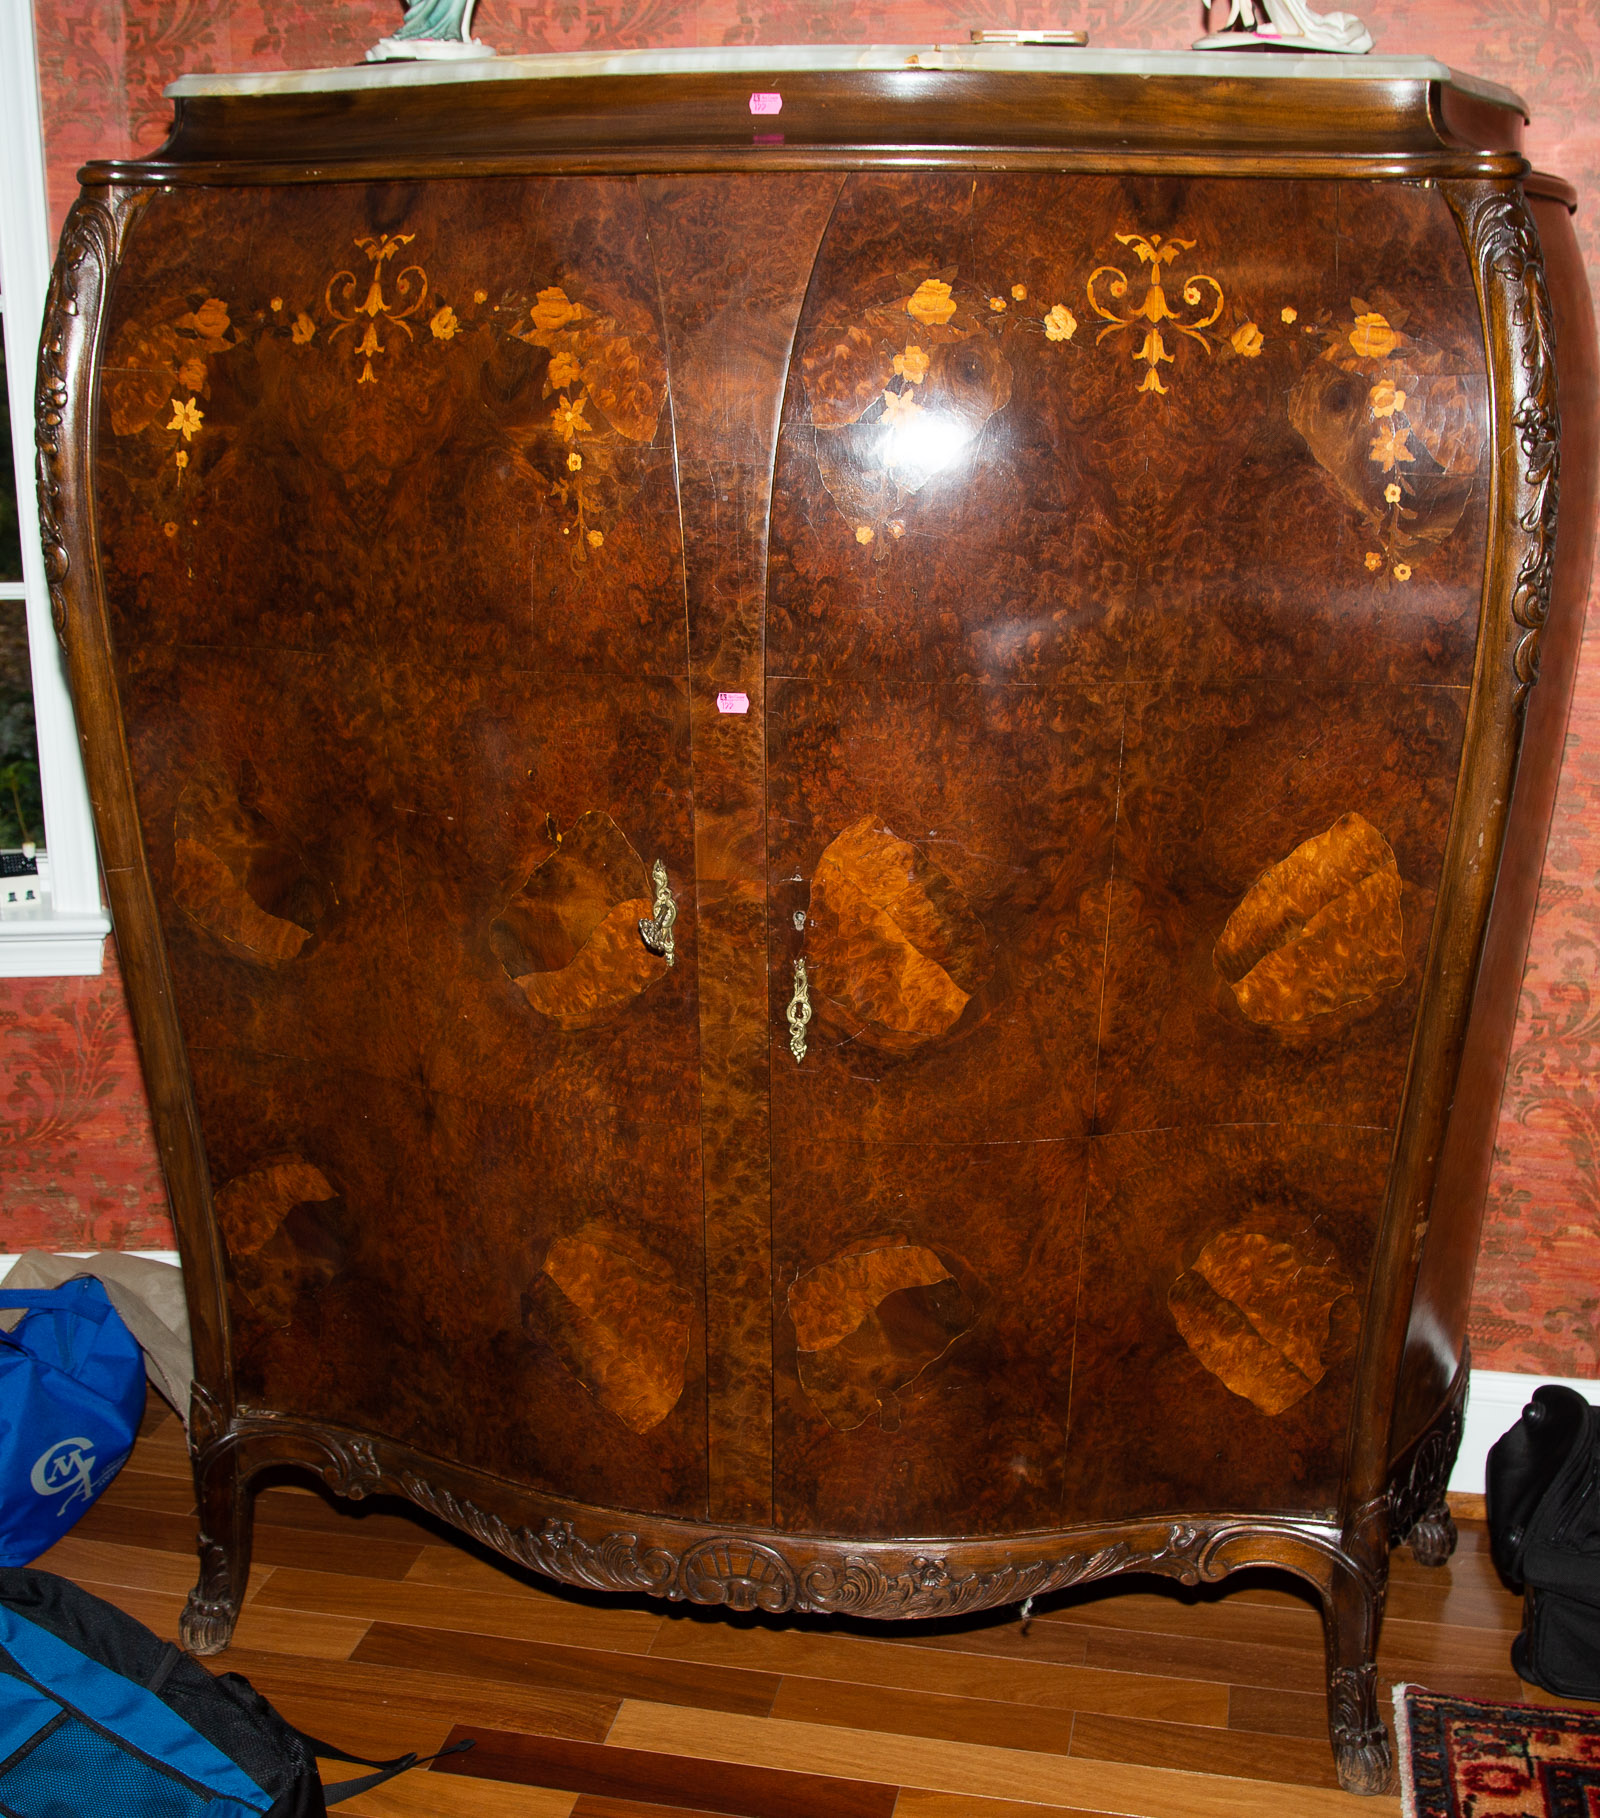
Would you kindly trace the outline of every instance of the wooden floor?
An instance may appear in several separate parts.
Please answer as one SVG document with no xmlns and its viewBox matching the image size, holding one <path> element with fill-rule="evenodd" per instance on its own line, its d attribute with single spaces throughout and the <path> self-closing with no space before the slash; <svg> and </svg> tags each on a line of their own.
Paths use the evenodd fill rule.
<svg viewBox="0 0 1600 1818">
<path fill-rule="evenodd" d="M 265 1489 L 258 1500 L 254 1569 L 234 1648 L 209 1664 L 242 1672 L 296 1725 L 362 1755 L 434 1751 L 459 1730 L 479 1737 L 462 1773 L 420 1770 L 339 1809 L 388 1818 L 683 1818 L 686 1811 L 774 1818 L 1038 1818 L 1042 1811 L 1166 1818 L 1317 1818 L 1321 1814 L 1398 1814 L 1398 1799 L 1355 1800 L 1337 1791 L 1325 1735 L 1321 1630 L 1315 1606 L 1286 1579 L 1256 1576 L 1224 1594 L 1134 1580 L 1043 1601 L 1025 1632 L 1014 1610 L 945 1624 L 878 1625 L 744 1618 L 567 1592 L 505 1567 L 397 1506 L 339 1505 L 306 1487 Z M 132 1459 L 98 1505 L 39 1565 L 74 1579 L 171 1637 L 194 1572 L 192 1496 L 182 1426 L 154 1399 Z M 1554 1702 L 1519 1684 L 1507 1661 L 1521 1606 L 1493 1574 L 1481 1523 L 1466 1523 L 1454 1562 L 1434 1572 L 1396 1555 L 1380 1658 L 1384 1705 L 1397 1678 L 1469 1696 Z"/>
</svg>

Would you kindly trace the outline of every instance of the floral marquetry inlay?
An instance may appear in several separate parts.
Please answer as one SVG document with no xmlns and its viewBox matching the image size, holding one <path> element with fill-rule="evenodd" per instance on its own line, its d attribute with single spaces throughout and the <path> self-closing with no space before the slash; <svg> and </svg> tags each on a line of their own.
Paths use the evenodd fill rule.
<svg viewBox="0 0 1600 1818">
<path fill-rule="evenodd" d="M 1226 298 L 1217 280 L 1204 272 L 1180 279 L 1172 269 L 1198 242 L 1129 232 L 1115 235 L 1121 245 L 1130 248 L 1146 271 L 1131 278 L 1118 266 L 1107 264 L 1097 267 L 1086 282 L 1089 307 L 1107 324 L 1097 334 L 1096 345 L 1145 324 L 1145 333 L 1131 357 L 1148 368 L 1136 390 L 1164 394 L 1169 389 L 1161 380 L 1160 366 L 1174 364 L 1174 353 L 1167 348 L 1162 332 L 1163 324 L 1211 352 L 1213 339 L 1206 333 L 1220 318 Z M 1145 293 L 1139 303 L 1123 308 L 1131 286 L 1141 274 L 1145 281 Z M 1181 310 L 1174 310 L 1164 284 L 1167 277 L 1180 286 Z M 1259 335 L 1253 346 L 1238 347 L 1241 353 L 1259 353 Z"/>
</svg>

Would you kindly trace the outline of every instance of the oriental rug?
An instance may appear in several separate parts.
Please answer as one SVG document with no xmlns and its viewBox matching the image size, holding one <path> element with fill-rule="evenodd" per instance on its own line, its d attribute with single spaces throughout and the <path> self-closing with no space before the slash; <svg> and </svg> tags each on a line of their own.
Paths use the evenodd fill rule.
<svg viewBox="0 0 1600 1818">
<path fill-rule="evenodd" d="M 1600 1818 L 1600 1711 L 1477 1702 L 1433 1693 L 1414 1685 L 1396 1685 L 1394 1697 L 1402 1805 L 1405 1818 Z"/>
</svg>

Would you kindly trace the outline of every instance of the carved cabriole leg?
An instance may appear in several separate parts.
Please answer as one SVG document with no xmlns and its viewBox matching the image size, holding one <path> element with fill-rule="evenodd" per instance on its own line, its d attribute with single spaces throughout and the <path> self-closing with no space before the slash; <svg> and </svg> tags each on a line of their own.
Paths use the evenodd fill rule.
<svg viewBox="0 0 1600 1818">
<path fill-rule="evenodd" d="M 180 1640 L 190 1652 L 202 1655 L 218 1654 L 228 1646 L 244 1599 L 250 1564 L 253 1521 L 253 1499 L 242 1464 L 240 1443 L 213 1398 L 197 1382 L 191 1393 L 189 1435 L 198 1504 L 200 1575 L 180 1618 Z"/>
<path fill-rule="evenodd" d="M 1385 1502 L 1381 1499 L 1358 1516 L 1345 1556 L 1336 1559 L 1323 1598 L 1330 1738 L 1341 1785 L 1348 1792 L 1365 1796 L 1391 1790 L 1394 1763 L 1389 1738 L 1379 1712 L 1375 1657 L 1387 1579 L 1387 1523 Z"/>
<path fill-rule="evenodd" d="M 1414 1558 L 1424 1566 L 1441 1566 L 1453 1555 L 1457 1542 L 1457 1531 L 1446 1501 L 1446 1490 L 1461 1440 L 1470 1361 L 1465 1351 L 1457 1377 L 1444 1407 L 1432 1426 L 1421 1436 L 1391 1480 L 1389 1492 L 1389 1531 L 1394 1542 L 1408 1538 Z"/>
</svg>

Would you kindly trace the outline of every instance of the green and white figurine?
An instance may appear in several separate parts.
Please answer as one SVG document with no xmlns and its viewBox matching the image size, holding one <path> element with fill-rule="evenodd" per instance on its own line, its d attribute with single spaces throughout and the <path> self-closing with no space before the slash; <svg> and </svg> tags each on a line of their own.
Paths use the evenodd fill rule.
<svg viewBox="0 0 1600 1818">
<path fill-rule="evenodd" d="M 493 48 L 467 36 L 476 0 L 407 0 L 404 19 L 398 30 L 366 51 L 366 61 L 415 60 L 448 60 L 495 55 Z"/>
</svg>

